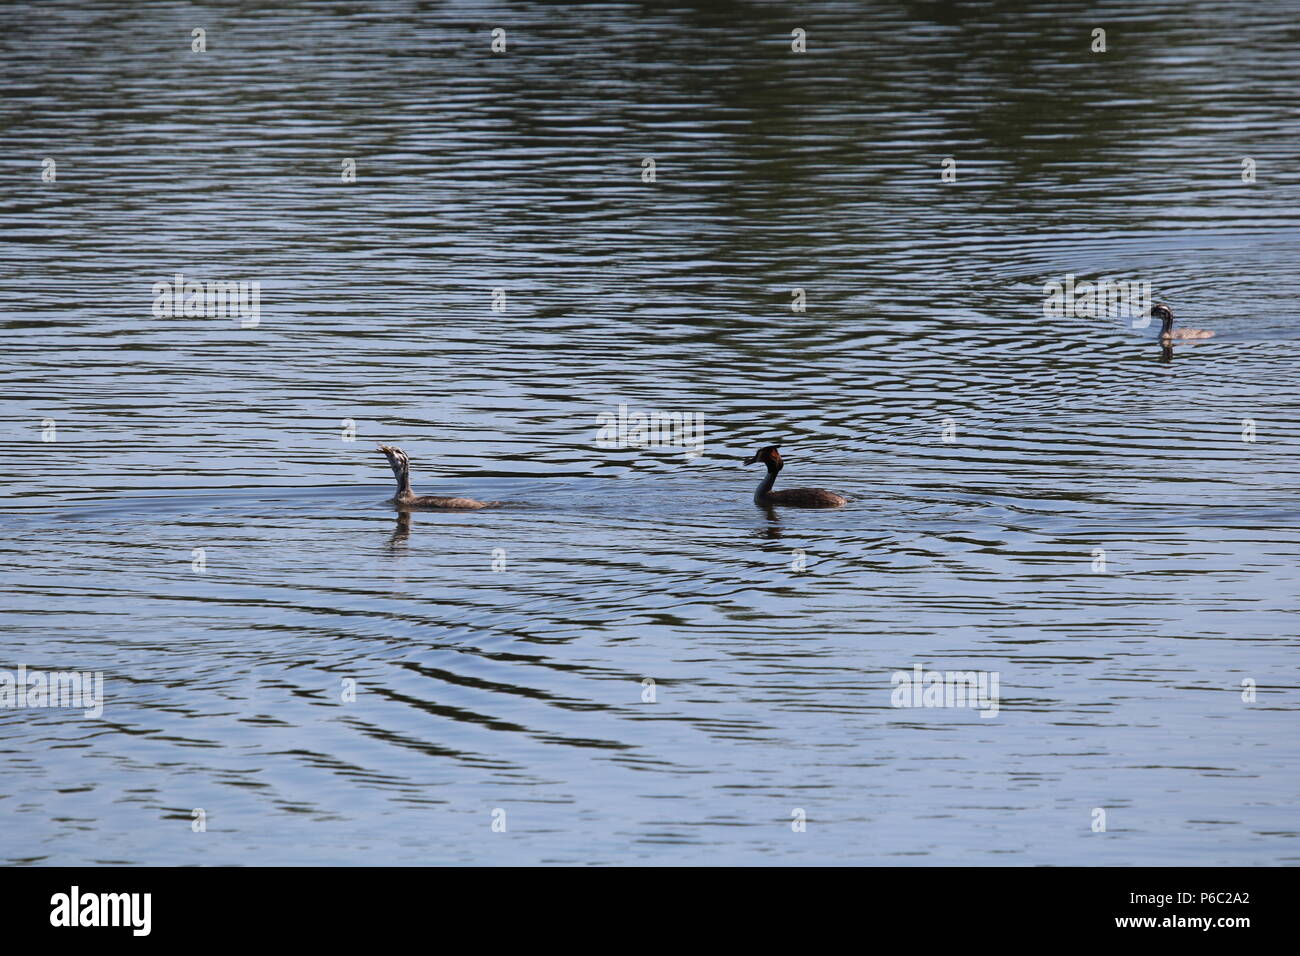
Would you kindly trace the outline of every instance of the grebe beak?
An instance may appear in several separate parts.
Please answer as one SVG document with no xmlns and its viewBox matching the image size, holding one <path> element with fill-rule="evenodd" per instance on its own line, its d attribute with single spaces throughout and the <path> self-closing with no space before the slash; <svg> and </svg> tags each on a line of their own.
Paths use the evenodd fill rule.
<svg viewBox="0 0 1300 956">
<path fill-rule="evenodd" d="M 755 454 L 744 460 L 742 464 L 747 465 L 752 464 L 758 462 L 758 456 L 756 452 Z"/>
</svg>

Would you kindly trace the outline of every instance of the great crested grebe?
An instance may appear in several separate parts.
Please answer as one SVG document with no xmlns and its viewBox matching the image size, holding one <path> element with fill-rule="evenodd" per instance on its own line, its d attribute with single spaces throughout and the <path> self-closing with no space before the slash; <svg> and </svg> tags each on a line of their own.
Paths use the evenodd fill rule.
<svg viewBox="0 0 1300 956">
<path fill-rule="evenodd" d="M 500 505 L 502 502 L 484 502 L 473 499 L 458 497 L 418 496 L 413 493 L 410 482 L 409 457 L 398 447 L 378 444 L 376 448 L 385 455 L 395 475 L 398 486 L 398 491 L 391 501 L 400 506 L 410 508 L 423 508 L 457 510 L 473 510 Z"/>
<path fill-rule="evenodd" d="M 1151 308 L 1150 313 L 1151 317 L 1160 319 L 1162 323 L 1160 338 L 1162 342 L 1169 342 L 1175 340 L 1202 339 L 1212 337 L 1216 334 L 1212 330 L 1207 330 L 1183 328 L 1173 329 L 1174 316 L 1172 311 L 1166 304 L 1157 304 Z"/>
<path fill-rule="evenodd" d="M 761 506 L 779 505 L 797 507 L 816 508 L 837 507 L 848 503 L 848 498 L 824 489 L 812 488 L 788 489 L 772 493 L 773 485 L 784 464 L 779 453 L 779 445 L 771 445 L 762 448 L 744 462 L 745 465 L 761 462 L 767 466 L 767 474 L 756 490 L 754 497 L 755 504 Z"/>
</svg>

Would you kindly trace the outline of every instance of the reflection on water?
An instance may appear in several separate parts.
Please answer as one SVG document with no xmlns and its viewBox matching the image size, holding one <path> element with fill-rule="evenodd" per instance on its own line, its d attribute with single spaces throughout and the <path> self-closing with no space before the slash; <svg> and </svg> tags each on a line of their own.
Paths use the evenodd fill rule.
<svg viewBox="0 0 1300 956">
<path fill-rule="evenodd" d="M 0 710 L 2 860 L 50 863 L 1280 863 L 1296 861 L 1297 404 L 1297 62 L 1286 3 L 1100 6 L 1109 52 L 1089 52 L 1091 24 L 1063 4 L 1009 4 L 966 12 L 920 4 L 583 9 L 394 4 L 371 10 L 52 4 L 0 36 L 4 351 L 0 363 L 10 496 L 0 518 L 0 666 L 104 672 L 103 720 L 58 709 Z M 1214 339 L 1162 349 L 1156 331 L 1114 320 L 1044 319 L 1043 285 L 1066 276 L 1139 278 Z M 179 272 L 203 281 L 260 281 L 260 321 L 152 315 L 152 286 Z M 1000 711 L 891 707 L 891 674 L 915 668 L 1000 675 Z M 704 416 L 705 450 L 597 446 L 599 421 L 620 407 Z M 741 457 L 777 440 L 788 460 L 780 486 L 830 487 L 855 499 L 844 509 L 763 511 Z M 507 501 L 484 513 L 397 512 L 377 440 L 407 449 L 420 491 Z M 492 26 L 507 29 L 508 53 L 490 53 Z M 190 53 L 192 27 L 207 29 L 208 52 Z M 790 52 L 793 28 L 807 30 L 808 53 Z"/>
</svg>

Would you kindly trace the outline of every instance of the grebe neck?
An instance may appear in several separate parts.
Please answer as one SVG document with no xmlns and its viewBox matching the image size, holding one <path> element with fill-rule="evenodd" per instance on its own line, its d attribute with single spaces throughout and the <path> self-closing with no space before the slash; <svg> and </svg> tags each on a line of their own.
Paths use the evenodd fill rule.
<svg viewBox="0 0 1300 956">
<path fill-rule="evenodd" d="M 414 497 L 410 481 L 409 468 L 409 464 L 404 464 L 401 471 L 400 475 L 397 476 L 398 490 L 396 498 L 400 500 L 407 499 Z"/>
<path fill-rule="evenodd" d="M 1161 337 L 1164 338 L 1171 337 L 1174 319 L 1171 313 L 1165 315 L 1162 319 Z"/>
<path fill-rule="evenodd" d="M 764 479 L 760 482 L 755 492 L 754 499 L 756 503 L 761 503 L 762 499 L 770 493 L 775 482 L 777 476 L 782 467 L 782 463 L 776 463 L 769 461 L 767 463 L 767 474 Z"/>
</svg>

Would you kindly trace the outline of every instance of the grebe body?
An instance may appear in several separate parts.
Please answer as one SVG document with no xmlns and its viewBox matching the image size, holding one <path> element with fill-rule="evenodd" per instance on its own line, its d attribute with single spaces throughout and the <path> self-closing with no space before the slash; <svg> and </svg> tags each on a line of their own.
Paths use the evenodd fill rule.
<svg viewBox="0 0 1300 956">
<path fill-rule="evenodd" d="M 460 497 L 420 496 L 413 494 L 410 482 L 409 458 L 400 448 L 381 444 L 376 446 L 386 457 L 394 473 L 398 486 L 398 491 L 391 500 L 402 508 L 421 508 L 451 510 L 475 510 L 502 504 L 499 502 L 484 502 L 473 499 Z"/>
<path fill-rule="evenodd" d="M 840 507 L 848 502 L 847 497 L 819 488 L 798 488 L 773 492 L 772 488 L 783 464 L 778 445 L 763 447 L 743 463 L 750 464 L 761 462 L 767 466 L 767 474 L 754 493 L 754 504 L 764 507 L 774 505 L 793 507 L 816 508 Z"/>
<path fill-rule="evenodd" d="M 1162 320 L 1162 326 L 1160 336 L 1161 341 L 1167 343 L 1173 341 L 1212 338 L 1216 332 L 1209 330 L 1182 328 L 1173 329 L 1174 317 L 1172 311 L 1166 304 L 1156 304 L 1150 311 L 1151 317 Z"/>
</svg>

